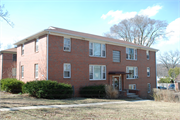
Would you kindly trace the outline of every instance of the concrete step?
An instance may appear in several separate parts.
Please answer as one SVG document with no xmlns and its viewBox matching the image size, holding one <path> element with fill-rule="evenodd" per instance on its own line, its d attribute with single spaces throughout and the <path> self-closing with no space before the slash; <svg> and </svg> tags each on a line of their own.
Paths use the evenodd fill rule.
<svg viewBox="0 0 180 120">
<path fill-rule="evenodd" d="M 137 95 L 134 93 L 127 93 L 127 96 L 133 95 Z"/>
<path fill-rule="evenodd" d="M 134 98 L 138 97 L 138 95 L 130 95 L 126 97 Z"/>
</svg>

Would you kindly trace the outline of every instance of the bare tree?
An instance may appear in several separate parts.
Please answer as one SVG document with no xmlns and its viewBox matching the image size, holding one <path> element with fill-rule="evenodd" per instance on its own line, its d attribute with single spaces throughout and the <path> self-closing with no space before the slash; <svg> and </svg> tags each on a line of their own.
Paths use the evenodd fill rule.
<svg viewBox="0 0 180 120">
<path fill-rule="evenodd" d="M 157 75 L 159 78 L 163 77 L 167 77 L 168 75 L 168 69 L 167 71 L 166 66 L 165 68 L 163 64 L 157 64 Z"/>
<path fill-rule="evenodd" d="M 167 25 L 168 25 L 166 21 L 163 21 L 152 19 L 146 16 L 140 15 L 136 15 L 134 18 L 126 19 L 123 20 L 116 25 L 117 24 L 113 25 L 110 29 L 110 32 L 105 33 L 104 35 L 107 37 L 118 39 L 121 39 L 125 41 L 132 42 L 136 44 L 142 45 L 150 47 L 151 45 L 155 43 L 158 38 L 166 38 L 166 34 L 169 34 L 165 32 Z"/>
<path fill-rule="evenodd" d="M 4 5 L 1 6 L 0 4 L 0 17 L 3 19 L 12 27 L 14 26 L 13 22 L 11 22 L 9 18 L 9 14 L 8 11 L 4 11 Z"/>
<path fill-rule="evenodd" d="M 180 63 L 180 51 L 177 50 L 173 52 L 171 51 L 163 53 L 165 54 L 160 54 L 159 57 L 158 61 L 162 64 L 163 64 L 164 68 L 165 66 L 168 71 L 169 71 L 170 68 L 174 68 L 178 66 Z"/>
</svg>

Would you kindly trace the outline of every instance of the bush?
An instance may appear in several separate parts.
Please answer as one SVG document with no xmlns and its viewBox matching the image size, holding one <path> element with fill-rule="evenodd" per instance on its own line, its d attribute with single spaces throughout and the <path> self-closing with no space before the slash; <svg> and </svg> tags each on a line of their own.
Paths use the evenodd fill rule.
<svg viewBox="0 0 180 120">
<path fill-rule="evenodd" d="M 80 94 L 82 97 L 91 98 L 100 98 L 105 97 L 105 85 L 92 85 L 94 86 L 89 86 L 81 87 L 80 90 Z"/>
<path fill-rule="evenodd" d="M 27 82 L 22 88 L 23 93 L 28 93 L 33 96 L 40 98 L 57 99 L 62 99 L 71 97 L 73 92 L 72 86 L 68 84 L 63 83 L 59 83 L 55 81 L 47 80 L 44 80 L 40 81 L 35 81 Z"/>
<path fill-rule="evenodd" d="M 155 101 L 159 101 L 172 102 L 180 102 L 180 93 L 175 93 L 175 91 L 167 90 L 162 90 L 155 88 L 153 90 L 153 96 Z"/>
<path fill-rule="evenodd" d="M 106 85 L 105 87 L 106 97 L 109 98 L 118 98 L 119 93 L 118 90 L 112 88 L 114 87 L 111 85 Z"/>
<path fill-rule="evenodd" d="M 21 81 L 13 78 L 8 78 L 0 80 L 1 88 L 2 92 L 3 91 L 14 93 L 17 93 L 22 92 L 22 87 L 24 84 L 25 83 Z"/>
</svg>

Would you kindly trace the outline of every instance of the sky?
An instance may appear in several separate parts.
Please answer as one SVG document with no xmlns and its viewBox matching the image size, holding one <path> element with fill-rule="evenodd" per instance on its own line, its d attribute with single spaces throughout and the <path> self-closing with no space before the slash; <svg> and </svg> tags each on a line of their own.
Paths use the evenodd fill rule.
<svg viewBox="0 0 180 120">
<path fill-rule="evenodd" d="M 103 36 L 105 32 L 109 31 L 111 26 L 118 23 L 124 19 L 131 18 L 138 14 L 142 15 L 146 15 L 153 19 L 167 21 L 168 25 L 166 31 L 174 31 L 168 35 L 166 40 L 162 39 L 159 39 L 156 44 L 152 45 L 151 47 L 159 50 L 157 54 L 162 53 L 169 51 L 174 51 L 178 49 L 180 52 L 180 0 L 0 0 L 0 5 L 4 5 L 4 9 L 8 11 L 10 20 L 14 23 L 14 27 L 9 26 L 4 20 L 0 19 L 0 41 L 3 45 L 2 49 L 4 49 L 7 44 L 12 44 L 27 37 L 45 29 L 46 29 L 50 26 L 52 26 L 72 30 L 82 32 L 99 35 Z"/>
</svg>

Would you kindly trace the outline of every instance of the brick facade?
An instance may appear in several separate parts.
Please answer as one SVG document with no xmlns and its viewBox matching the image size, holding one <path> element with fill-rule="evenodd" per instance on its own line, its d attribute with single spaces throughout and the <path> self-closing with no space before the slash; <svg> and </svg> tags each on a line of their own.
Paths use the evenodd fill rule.
<svg viewBox="0 0 180 120">
<path fill-rule="evenodd" d="M 106 46 L 106 58 L 97 57 L 93 57 L 89 56 L 89 40 L 81 39 L 77 37 L 72 36 L 68 37 L 71 39 L 71 51 L 69 52 L 63 50 L 64 46 L 63 45 L 64 36 L 68 35 L 59 35 L 49 34 L 48 38 L 46 34 L 44 35 L 41 35 L 41 37 L 36 37 L 39 38 L 39 52 L 35 52 L 35 40 L 37 39 L 30 40 L 24 44 L 24 55 L 21 55 L 22 44 L 19 44 L 17 48 L 17 78 L 25 82 L 35 80 L 37 79 L 34 76 L 35 70 L 34 65 L 37 64 L 39 65 L 38 78 L 37 80 L 41 80 L 46 79 L 47 71 L 47 56 L 48 58 L 48 79 L 64 83 L 70 83 L 74 88 L 75 96 L 79 96 L 79 88 L 83 86 L 89 85 L 102 84 L 112 84 L 112 75 L 107 74 L 112 71 L 117 71 L 126 72 L 126 67 L 131 66 L 138 67 L 138 78 L 134 79 L 126 79 L 126 75 L 122 75 L 122 89 L 129 89 L 129 84 L 136 84 L 136 89 L 140 90 L 140 97 L 144 98 L 148 98 L 148 88 L 147 84 L 150 83 L 152 88 L 156 88 L 156 60 L 155 56 L 156 52 L 155 50 L 149 50 L 150 58 L 151 59 L 147 60 L 146 51 L 145 49 L 141 49 L 138 47 L 133 47 L 137 49 L 137 60 L 126 60 L 126 45 L 120 45 L 112 44 L 104 42 Z M 106 80 L 89 80 L 89 65 L 106 65 Z M 63 63 L 71 63 L 71 78 L 63 78 Z M 112 57 L 113 50 L 120 51 L 121 55 L 120 58 L 120 62 L 118 63 L 113 62 L 113 55 Z M 21 78 L 21 68 L 22 64 L 24 67 L 24 78 Z M 150 77 L 147 77 L 147 67 L 150 67 Z M 48 57 L 47 54 L 47 41 L 48 43 Z M 98 41 L 101 42 L 103 41 Z M 128 43 L 131 44 L 133 43 Z"/>
<path fill-rule="evenodd" d="M 16 61 L 13 61 L 13 54 L 15 53 L 1 53 L 0 56 L 0 79 L 9 78 L 16 78 L 16 77 L 15 73 L 13 76 L 12 70 L 14 67 L 15 69 L 17 65 Z"/>
</svg>

